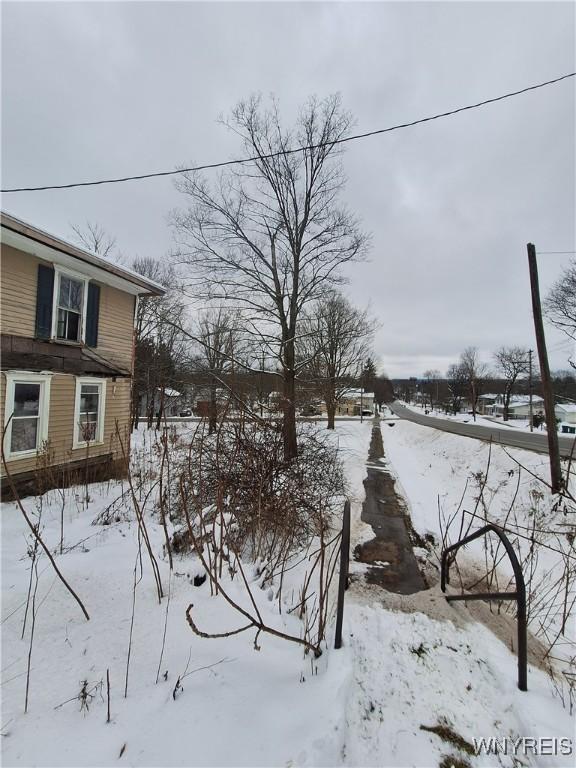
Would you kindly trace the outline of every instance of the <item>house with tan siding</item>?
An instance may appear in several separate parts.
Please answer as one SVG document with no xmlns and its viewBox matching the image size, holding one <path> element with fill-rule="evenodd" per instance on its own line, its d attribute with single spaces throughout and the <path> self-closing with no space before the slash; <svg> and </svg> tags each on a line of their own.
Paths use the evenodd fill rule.
<svg viewBox="0 0 576 768">
<path fill-rule="evenodd" d="M 1 334 L 0 423 L 3 428 L 3 461 L 0 468 L 2 492 L 9 490 L 8 473 L 17 487 L 26 492 L 34 490 L 40 474 L 56 483 L 73 481 L 77 475 L 103 478 L 122 472 L 129 444 L 131 385 L 134 361 L 134 321 L 139 296 L 161 296 L 165 290 L 154 282 L 75 246 L 5 213 L 1 213 L 0 264 L 0 330 Z"/>
</svg>

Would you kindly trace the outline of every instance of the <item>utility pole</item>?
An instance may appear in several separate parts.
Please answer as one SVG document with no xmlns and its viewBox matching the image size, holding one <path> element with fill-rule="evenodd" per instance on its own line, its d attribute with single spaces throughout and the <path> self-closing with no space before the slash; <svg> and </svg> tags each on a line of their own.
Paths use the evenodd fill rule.
<svg viewBox="0 0 576 768">
<path fill-rule="evenodd" d="M 260 377 L 260 418 L 263 419 L 263 410 L 264 388 L 264 373 L 265 359 L 264 355 L 265 355 L 264 349 L 262 349 L 262 363 Z"/>
<path fill-rule="evenodd" d="M 543 325 L 535 246 L 531 242 L 527 246 L 532 299 L 532 305 L 543 394 L 549 453 L 551 477 L 551 489 L 553 493 L 559 493 L 563 486 L 554 404 L 554 400 Z"/>
<path fill-rule="evenodd" d="M 533 351 L 531 348 L 528 352 L 529 358 L 529 411 L 530 427 L 530 431 L 533 432 L 533 390 L 532 367 L 532 361 Z"/>
</svg>

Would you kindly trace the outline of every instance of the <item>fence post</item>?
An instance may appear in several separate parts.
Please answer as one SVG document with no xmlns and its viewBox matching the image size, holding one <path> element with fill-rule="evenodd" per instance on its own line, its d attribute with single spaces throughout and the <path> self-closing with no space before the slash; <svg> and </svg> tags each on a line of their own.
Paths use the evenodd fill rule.
<svg viewBox="0 0 576 768">
<path fill-rule="evenodd" d="M 345 592 L 348 586 L 349 560 L 350 536 L 350 501 L 346 500 L 344 507 L 341 542 L 339 580 L 338 588 L 337 613 L 334 649 L 340 649 L 342 645 L 342 629 Z"/>
</svg>

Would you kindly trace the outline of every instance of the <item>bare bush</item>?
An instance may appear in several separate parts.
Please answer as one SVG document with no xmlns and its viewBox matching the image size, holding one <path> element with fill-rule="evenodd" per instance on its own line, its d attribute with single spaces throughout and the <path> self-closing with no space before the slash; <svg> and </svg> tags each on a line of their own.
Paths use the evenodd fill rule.
<svg viewBox="0 0 576 768">
<path fill-rule="evenodd" d="M 217 636 L 226 636 L 253 628 L 255 632 L 254 647 L 258 648 L 258 636 L 263 632 L 296 642 L 319 655 L 329 621 L 332 602 L 330 588 L 337 564 L 339 524 L 334 514 L 339 511 L 344 490 L 342 468 L 335 448 L 307 425 L 303 425 L 299 441 L 300 451 L 296 460 L 285 461 L 282 431 L 274 425 L 240 419 L 221 421 L 216 434 L 209 434 L 205 423 L 197 430 L 179 464 L 173 460 L 173 482 L 178 485 L 179 504 L 170 511 L 181 526 L 172 538 L 173 551 L 182 550 L 190 543 L 207 574 L 212 594 L 221 596 L 248 621 L 241 627 Z M 297 637 L 269 626 L 259 611 L 254 589 L 267 589 L 282 612 L 282 592 L 285 574 L 299 565 L 305 573 L 296 602 L 288 611 L 297 613 L 303 623 L 302 637 Z M 239 578 L 252 606 L 250 612 L 243 609 L 227 594 L 229 579 Z M 216 636 L 199 628 L 190 606 L 186 616 L 194 633 L 204 637 Z M 253 563 L 252 573 L 248 573 L 246 562 Z"/>
</svg>

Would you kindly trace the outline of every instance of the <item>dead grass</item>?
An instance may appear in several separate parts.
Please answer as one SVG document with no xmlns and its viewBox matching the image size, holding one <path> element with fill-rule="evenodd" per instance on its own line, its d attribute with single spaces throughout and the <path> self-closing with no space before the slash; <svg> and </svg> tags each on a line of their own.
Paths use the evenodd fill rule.
<svg viewBox="0 0 576 768">
<path fill-rule="evenodd" d="M 420 725 L 420 729 L 424 731 L 433 733 L 443 740 L 443 741 L 452 745 L 461 751 L 471 755 L 475 755 L 474 747 L 461 736 L 451 728 L 446 720 L 440 720 L 436 725 L 432 726 Z"/>
</svg>

